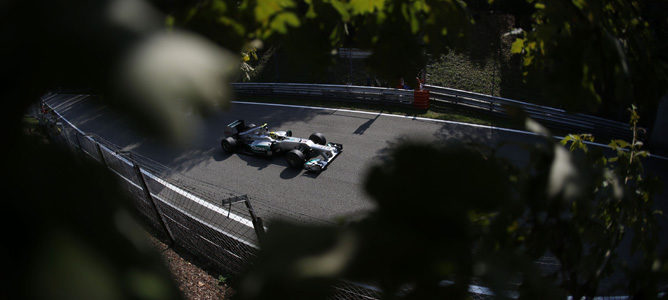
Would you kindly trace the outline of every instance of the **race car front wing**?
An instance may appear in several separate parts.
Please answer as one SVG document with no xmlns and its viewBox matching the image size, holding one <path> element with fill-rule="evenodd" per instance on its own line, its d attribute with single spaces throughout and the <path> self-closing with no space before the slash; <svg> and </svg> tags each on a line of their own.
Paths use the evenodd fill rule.
<svg viewBox="0 0 668 300">
<path fill-rule="evenodd" d="M 342 151 L 342 144 L 334 143 L 327 143 L 327 145 L 333 149 L 321 155 L 312 158 L 306 161 L 304 165 L 304 169 L 311 172 L 320 172 L 326 168 Z"/>
</svg>

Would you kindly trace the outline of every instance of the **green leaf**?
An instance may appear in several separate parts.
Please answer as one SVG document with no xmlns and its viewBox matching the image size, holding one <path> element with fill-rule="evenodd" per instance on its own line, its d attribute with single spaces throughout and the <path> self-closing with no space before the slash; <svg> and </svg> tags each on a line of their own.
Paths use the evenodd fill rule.
<svg viewBox="0 0 668 300">
<path fill-rule="evenodd" d="M 315 11 L 314 6 L 315 5 L 309 4 L 309 8 L 305 16 L 307 17 L 305 18 L 313 19 L 317 17 L 317 13 Z"/>
<path fill-rule="evenodd" d="M 414 9 L 419 12 L 420 11 L 427 13 L 429 13 L 431 10 L 430 6 L 425 2 L 427 1 L 415 1 L 413 4 Z"/>
<path fill-rule="evenodd" d="M 518 54 L 522 52 L 524 46 L 524 42 L 527 40 L 524 38 L 517 38 L 512 44 L 511 49 L 511 53 L 516 54 Z"/>
<path fill-rule="evenodd" d="M 586 6 L 586 1 L 584 0 L 573 0 L 572 2 L 575 6 L 581 10 Z"/>
<path fill-rule="evenodd" d="M 266 23 L 273 16 L 284 10 L 286 8 L 294 7 L 295 3 L 291 0 L 258 0 L 257 4 L 254 11 L 256 20 L 261 23 Z"/>
<path fill-rule="evenodd" d="M 337 40 L 339 39 L 340 31 L 341 31 L 340 26 L 335 26 L 331 33 L 330 32 L 329 39 L 332 41 Z"/>
<path fill-rule="evenodd" d="M 227 6 L 225 2 L 221 0 L 215 0 L 211 2 L 211 10 L 216 13 L 219 14 L 224 14 L 227 10 Z"/>
<path fill-rule="evenodd" d="M 417 16 L 415 15 L 415 11 L 411 9 L 410 12 L 410 13 L 411 33 L 416 34 L 419 30 L 419 20 Z"/>
<path fill-rule="evenodd" d="M 384 6 L 385 0 L 351 0 L 349 4 L 352 9 L 352 15 L 359 15 L 364 14 L 373 13 L 377 10 L 381 10 Z"/>
<path fill-rule="evenodd" d="M 350 21 L 350 12 L 349 14 L 348 9 L 347 4 L 343 2 L 338 0 L 329 0 L 324 2 L 329 2 L 334 9 L 341 15 L 342 19 L 343 22 L 347 22 Z"/>
<path fill-rule="evenodd" d="M 270 24 L 270 28 L 275 31 L 283 34 L 287 33 L 287 26 L 297 27 L 300 26 L 300 21 L 294 13 L 290 12 L 281 12 L 273 18 Z"/>
<path fill-rule="evenodd" d="M 614 149 L 621 148 L 627 148 L 629 145 L 629 143 L 625 141 L 620 139 L 615 139 L 617 140 L 612 140 L 609 144 L 610 147 Z"/>
<path fill-rule="evenodd" d="M 560 144 L 566 146 L 568 142 L 572 140 L 574 136 L 571 134 L 569 134 L 569 135 L 563 138 L 560 142 Z"/>
<path fill-rule="evenodd" d="M 174 29 L 173 28 L 175 24 L 175 19 L 173 15 L 167 15 L 165 18 L 165 26 L 170 29 Z"/>
<path fill-rule="evenodd" d="M 230 27 L 239 35 L 244 35 L 245 33 L 245 28 L 241 24 L 237 22 L 233 19 L 228 17 L 223 16 L 218 19 L 218 22 L 225 25 Z"/>
</svg>

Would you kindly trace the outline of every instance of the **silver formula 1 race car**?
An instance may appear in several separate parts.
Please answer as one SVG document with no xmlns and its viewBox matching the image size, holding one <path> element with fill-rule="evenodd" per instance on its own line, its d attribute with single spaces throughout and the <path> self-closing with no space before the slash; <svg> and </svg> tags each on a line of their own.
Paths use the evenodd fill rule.
<svg viewBox="0 0 668 300">
<path fill-rule="evenodd" d="M 227 125 L 225 132 L 225 138 L 222 139 L 221 146 L 225 152 L 230 153 L 241 151 L 252 154 L 264 156 L 272 156 L 285 153 L 285 157 L 289 166 L 295 168 L 302 168 L 312 172 L 319 172 L 325 169 L 332 160 L 342 152 L 342 145 L 335 143 L 327 143 L 326 138 L 320 133 L 314 133 L 307 139 L 292 137 L 292 131 L 269 131 L 266 123 L 262 125 L 258 126 L 254 124 L 245 124 L 244 120 L 237 120 Z"/>
</svg>

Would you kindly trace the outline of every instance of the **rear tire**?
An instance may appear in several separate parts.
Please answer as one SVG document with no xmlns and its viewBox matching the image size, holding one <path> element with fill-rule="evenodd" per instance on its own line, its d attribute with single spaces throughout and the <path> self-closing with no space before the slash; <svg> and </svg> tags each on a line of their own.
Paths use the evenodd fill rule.
<svg viewBox="0 0 668 300">
<path fill-rule="evenodd" d="M 223 150 L 227 153 L 234 153 L 236 150 L 238 143 L 237 145 L 237 140 L 233 137 L 226 137 L 228 138 L 224 138 L 221 142 L 221 146 Z"/>
<path fill-rule="evenodd" d="M 309 140 L 310 140 L 317 144 L 322 145 L 326 145 L 326 139 L 324 135 L 316 132 L 316 133 L 311 134 L 310 138 L 309 136 Z"/>
<path fill-rule="evenodd" d="M 305 162 L 305 155 L 301 151 L 297 149 L 294 149 L 289 151 L 286 155 L 286 160 L 288 164 L 291 168 L 302 169 Z"/>
</svg>

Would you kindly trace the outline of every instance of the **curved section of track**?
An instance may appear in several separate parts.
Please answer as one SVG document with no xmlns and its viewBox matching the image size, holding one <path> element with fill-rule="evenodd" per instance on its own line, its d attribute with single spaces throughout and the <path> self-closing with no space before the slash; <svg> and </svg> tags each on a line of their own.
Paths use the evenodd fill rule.
<svg viewBox="0 0 668 300">
<path fill-rule="evenodd" d="M 483 142 L 490 145 L 509 140 L 528 142 L 536 141 L 536 137 L 525 133 L 482 126 L 417 118 L 392 116 L 376 113 L 255 103 L 235 102 L 229 111 L 221 112 L 209 117 L 195 142 L 185 148 L 172 148 L 143 137 L 124 120 L 105 108 L 77 97 L 55 99 L 49 102 L 57 111 L 85 132 L 98 135 L 111 142 L 170 167 L 175 172 L 195 179 L 213 187 L 219 187 L 247 194 L 253 199 L 258 199 L 270 207 L 323 220 L 330 220 L 338 216 L 361 213 L 373 208 L 375 204 L 364 194 L 363 185 L 365 173 L 369 166 L 381 159 L 393 145 L 405 140 L 420 139 L 437 142 L 452 139 Z M 307 137 L 313 132 L 322 132 L 329 141 L 343 144 L 345 150 L 325 171 L 316 176 L 302 171 L 290 169 L 282 157 L 268 159 L 240 154 L 227 155 L 221 150 L 220 143 L 225 125 L 237 119 L 243 119 L 259 124 L 268 123 L 272 129 L 291 129 L 295 136 Z M 524 152 L 517 149 L 506 149 L 505 155 L 522 164 L 526 159 Z M 666 162 L 655 160 L 660 171 L 665 174 Z"/>
</svg>

